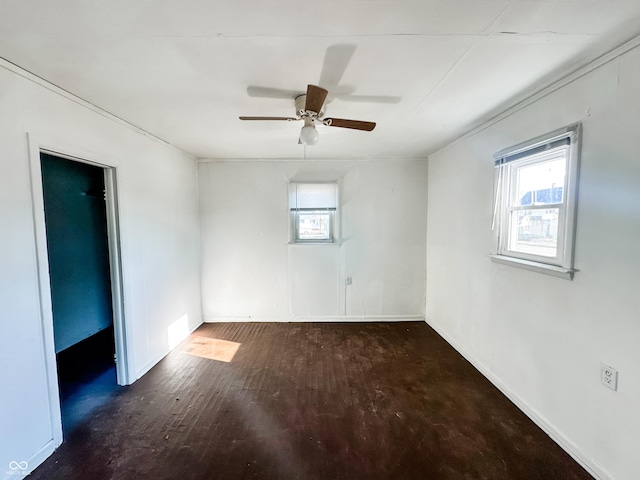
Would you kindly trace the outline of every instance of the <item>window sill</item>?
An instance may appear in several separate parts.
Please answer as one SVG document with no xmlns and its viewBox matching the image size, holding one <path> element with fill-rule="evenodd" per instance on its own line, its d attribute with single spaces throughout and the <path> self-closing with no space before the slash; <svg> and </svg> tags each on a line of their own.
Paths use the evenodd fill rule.
<svg viewBox="0 0 640 480">
<path fill-rule="evenodd" d="M 493 262 L 511 266 L 541 273 L 569 280 L 572 280 L 576 269 L 569 269 L 553 265 L 550 265 L 538 262 L 500 255 L 492 254 L 489 256 Z"/>
<path fill-rule="evenodd" d="M 300 246 L 330 246 L 339 247 L 340 243 L 335 242 L 329 243 L 331 242 L 289 242 L 288 245 L 291 246 L 295 247 Z"/>
</svg>

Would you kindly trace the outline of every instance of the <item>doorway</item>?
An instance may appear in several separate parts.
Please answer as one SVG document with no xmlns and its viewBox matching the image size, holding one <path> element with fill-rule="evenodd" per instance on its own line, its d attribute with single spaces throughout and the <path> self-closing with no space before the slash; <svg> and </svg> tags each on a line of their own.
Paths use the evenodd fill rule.
<svg viewBox="0 0 640 480">
<path fill-rule="evenodd" d="M 116 368 L 118 348 L 114 310 L 118 305 L 112 286 L 114 274 L 119 268 L 112 268 L 113 253 L 109 215 L 108 184 L 112 171 L 105 167 L 41 151 L 40 160 L 45 230 L 57 379 L 63 432 L 69 432 L 91 415 L 93 410 L 106 402 L 122 382 Z"/>
</svg>

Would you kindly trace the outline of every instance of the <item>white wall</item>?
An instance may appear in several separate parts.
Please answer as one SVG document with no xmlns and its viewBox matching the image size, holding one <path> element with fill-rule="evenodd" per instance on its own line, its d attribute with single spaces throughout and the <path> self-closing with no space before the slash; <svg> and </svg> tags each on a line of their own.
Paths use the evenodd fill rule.
<svg viewBox="0 0 640 480">
<path fill-rule="evenodd" d="M 423 318 L 425 294 L 426 168 L 426 160 L 336 162 L 326 161 L 231 161 L 202 161 L 199 165 L 199 183 L 203 257 L 202 291 L 204 321 L 259 319 L 270 320 L 331 319 Z M 289 245 L 288 181 L 339 181 L 340 245 Z M 352 276 L 353 284 L 345 288 L 346 276 Z"/>
<path fill-rule="evenodd" d="M 131 357 L 131 368 L 134 381 L 169 351 L 168 326 L 184 315 L 188 315 L 188 328 L 195 328 L 201 321 L 199 285 L 199 242 L 196 167 L 195 160 L 161 142 L 139 133 L 63 94 L 36 82 L 27 74 L 3 62 L 0 66 L 0 220 L 2 227 L 0 238 L 0 367 L 0 478 L 17 478 L 8 467 L 10 461 L 27 461 L 31 469 L 48 454 L 52 434 L 43 343 L 43 327 L 40 307 L 27 132 L 35 139 L 52 146 L 59 146 L 63 153 L 82 154 L 85 158 L 104 162 L 117 167 L 126 324 Z"/>
<path fill-rule="evenodd" d="M 427 320 L 599 477 L 621 480 L 640 479 L 640 294 L 640 256 L 638 252 L 640 233 L 640 48 L 634 49 L 479 132 L 468 136 L 429 159 L 427 251 Z M 486 256 L 493 250 L 491 226 L 493 175 L 492 155 L 497 151 L 580 120 L 584 126 L 575 261 L 578 272 L 571 281 L 494 263 Z M 619 387 L 616 393 L 600 384 L 601 361 L 619 370 Z"/>
</svg>

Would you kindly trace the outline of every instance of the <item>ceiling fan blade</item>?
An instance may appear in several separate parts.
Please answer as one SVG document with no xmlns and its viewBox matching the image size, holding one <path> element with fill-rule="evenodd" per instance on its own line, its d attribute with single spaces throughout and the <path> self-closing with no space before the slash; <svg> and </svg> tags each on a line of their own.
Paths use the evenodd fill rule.
<svg viewBox="0 0 640 480">
<path fill-rule="evenodd" d="M 299 95 L 303 94 L 305 92 L 298 91 L 275 88 L 268 87 L 252 86 L 247 86 L 247 93 L 250 97 L 273 98 L 288 99 L 292 99 Z"/>
<path fill-rule="evenodd" d="M 266 120 L 271 121 L 269 120 L 284 121 L 296 121 L 301 119 L 294 117 L 279 117 L 257 116 L 240 116 L 239 119 L 242 120 Z"/>
<path fill-rule="evenodd" d="M 328 47 L 326 51 L 320 77 L 319 84 L 332 91 L 338 86 L 355 51 L 356 47 L 354 44 L 337 44 Z"/>
<path fill-rule="evenodd" d="M 320 113 L 325 100 L 328 93 L 328 91 L 323 88 L 313 85 L 308 85 L 307 89 L 307 93 L 305 106 L 305 110 L 317 113 Z"/>
<path fill-rule="evenodd" d="M 367 131 L 371 131 L 375 128 L 376 124 L 375 122 L 362 121 L 345 119 L 333 118 L 326 118 L 322 120 L 325 125 L 336 127 L 347 128 L 351 129 Z"/>
</svg>

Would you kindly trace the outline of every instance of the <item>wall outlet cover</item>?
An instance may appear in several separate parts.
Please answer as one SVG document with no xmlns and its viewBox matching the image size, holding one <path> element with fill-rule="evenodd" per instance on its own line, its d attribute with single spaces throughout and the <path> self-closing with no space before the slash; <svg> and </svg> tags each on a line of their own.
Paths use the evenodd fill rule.
<svg viewBox="0 0 640 480">
<path fill-rule="evenodd" d="M 604 364 L 601 364 L 601 380 L 602 384 L 615 391 L 617 390 L 618 372 L 614 368 Z"/>
</svg>

